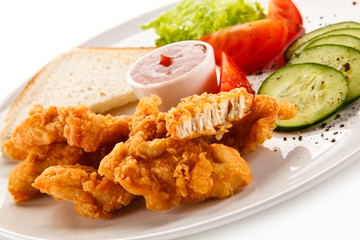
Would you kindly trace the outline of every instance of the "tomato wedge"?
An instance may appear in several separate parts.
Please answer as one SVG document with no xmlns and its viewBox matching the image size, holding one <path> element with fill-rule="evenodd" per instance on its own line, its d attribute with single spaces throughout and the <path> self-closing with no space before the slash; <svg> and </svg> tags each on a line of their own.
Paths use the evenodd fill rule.
<svg viewBox="0 0 360 240">
<path fill-rule="evenodd" d="M 231 26 L 202 37 L 200 40 L 207 42 L 214 48 L 215 58 L 217 65 L 220 65 L 221 57 L 221 53 L 224 52 L 238 65 L 243 72 L 247 73 L 258 70 L 266 65 L 281 52 L 286 42 L 287 36 L 287 26 L 285 22 L 271 19 L 263 19 L 247 23 Z"/>
<path fill-rule="evenodd" d="M 236 88 L 244 87 L 247 91 L 247 92 L 251 94 L 255 94 L 248 80 L 245 75 L 241 70 L 225 52 L 222 52 L 221 56 L 220 75 L 220 91 L 222 91 L 226 92 Z"/>
<path fill-rule="evenodd" d="M 276 20 L 280 20 L 286 22 L 286 23 L 288 27 L 288 34 L 287 41 L 291 41 L 295 36 L 299 38 L 298 34 L 301 34 L 303 27 L 303 22 L 302 17 L 299 11 L 295 5 L 291 0 L 271 0 L 269 1 L 268 10 L 268 18 Z"/>
</svg>

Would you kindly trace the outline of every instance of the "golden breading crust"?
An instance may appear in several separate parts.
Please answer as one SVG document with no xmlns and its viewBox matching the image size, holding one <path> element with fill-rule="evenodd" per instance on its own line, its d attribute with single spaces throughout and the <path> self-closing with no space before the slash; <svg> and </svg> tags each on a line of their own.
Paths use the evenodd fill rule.
<svg viewBox="0 0 360 240">
<path fill-rule="evenodd" d="M 46 193 L 52 196 L 57 200 L 63 199 L 69 201 L 74 202 L 74 209 L 80 216 L 91 218 L 107 218 L 111 217 L 111 213 L 129 204 L 135 196 L 125 191 L 119 184 L 99 175 L 93 167 L 78 165 L 61 165 L 49 167 L 38 177 L 36 179 L 33 186 L 45 193 Z"/>
<path fill-rule="evenodd" d="M 30 151 L 34 147 L 51 144 L 50 143 L 67 141 L 70 146 L 76 146 L 81 148 L 88 152 L 96 151 L 101 145 L 114 144 L 127 138 L 129 131 L 129 126 L 130 116 L 124 116 L 114 117 L 110 115 L 104 115 L 92 113 L 85 105 L 79 105 L 75 107 L 58 107 L 52 106 L 45 108 L 39 105 L 34 105 L 30 113 L 28 118 L 23 121 L 15 130 L 12 135 L 11 141 L 15 147 L 26 151 Z"/>
<path fill-rule="evenodd" d="M 214 144 L 208 145 L 195 143 L 190 140 L 184 142 L 168 138 L 157 145 L 153 150 L 151 157 L 147 155 L 143 156 L 130 155 L 128 150 L 134 151 L 135 146 L 131 146 L 130 142 L 117 144 L 112 152 L 102 160 L 99 170 L 99 173 L 108 177 L 112 180 L 119 183 L 129 192 L 135 195 L 140 195 L 144 196 L 147 208 L 153 210 L 165 210 L 182 204 L 191 203 L 197 203 L 203 201 L 208 198 L 215 198 L 220 199 L 233 195 L 235 191 L 247 185 L 252 179 L 249 165 L 245 160 L 241 158 L 239 153 L 234 149 L 221 144 Z M 154 152 L 160 154 L 155 156 Z"/>
<path fill-rule="evenodd" d="M 33 197 L 39 193 L 39 191 L 31 186 L 34 181 L 47 167 L 60 164 L 76 164 L 85 151 L 77 147 L 68 146 L 66 143 L 54 143 L 54 144 L 33 148 L 28 155 L 26 159 L 18 164 L 10 174 L 9 179 L 8 188 L 9 192 L 13 195 L 14 200 L 17 202 L 23 201 Z"/>
<path fill-rule="evenodd" d="M 59 142 L 33 148 L 28 154 L 25 160 L 24 160 L 17 165 L 10 174 L 9 178 L 8 187 L 9 192 L 13 195 L 14 201 L 19 202 L 32 198 L 40 192 L 31 186 L 35 179 L 48 167 L 58 165 L 73 165 L 78 163 L 84 165 L 90 166 L 97 168 L 102 158 L 108 154 L 112 150 L 113 146 L 105 146 L 98 149 L 97 151 L 89 153 L 78 147 L 70 146 L 65 142 Z"/>
</svg>

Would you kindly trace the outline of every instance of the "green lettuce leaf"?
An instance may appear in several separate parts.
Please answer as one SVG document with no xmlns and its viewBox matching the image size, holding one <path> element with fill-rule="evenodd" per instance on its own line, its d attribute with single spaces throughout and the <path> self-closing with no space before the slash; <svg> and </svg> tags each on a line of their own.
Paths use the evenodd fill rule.
<svg viewBox="0 0 360 240">
<path fill-rule="evenodd" d="M 265 18 L 266 16 L 263 11 L 263 9 L 258 2 L 249 2 L 245 0 L 202 0 L 198 1 L 190 0 L 182 0 L 175 8 L 168 11 L 146 25 L 141 26 L 143 30 L 153 28 L 156 33 L 159 37 L 156 41 L 156 45 L 159 46 L 165 45 L 170 43 L 185 40 L 195 40 L 213 32 L 229 26 L 261 19 Z"/>
</svg>

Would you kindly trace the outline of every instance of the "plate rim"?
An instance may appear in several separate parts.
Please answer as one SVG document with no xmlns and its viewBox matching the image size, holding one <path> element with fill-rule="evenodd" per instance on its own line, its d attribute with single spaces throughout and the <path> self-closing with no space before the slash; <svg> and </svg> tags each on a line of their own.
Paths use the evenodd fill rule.
<svg viewBox="0 0 360 240">
<path fill-rule="evenodd" d="M 144 235 L 125 239 L 162 239 L 170 237 L 178 237 L 185 236 L 200 232 L 248 217 L 248 216 L 264 210 L 287 200 L 315 186 L 353 163 L 360 154 L 360 149 L 358 148 L 348 154 L 339 161 L 334 162 L 324 170 L 311 178 L 292 187 L 283 192 L 273 196 L 266 201 L 254 205 L 245 210 L 246 215 L 236 212 L 227 215 L 214 218 L 196 224 L 190 225 L 174 230 Z M 114 27 L 78 45 L 79 46 L 90 47 L 102 37 L 116 32 L 124 26 L 132 22 L 137 21 L 146 17 L 157 14 L 176 4 L 173 3 L 160 8 L 133 18 Z M 16 99 L 18 95 L 30 79 L 27 79 L 14 90 L 0 105 L 0 113 L 4 113 L 11 104 L 13 99 Z M 21 235 L 22 234 L 9 233 L 2 228 L 0 228 L 0 236 L 7 237 L 10 239 L 34 239 L 34 238 Z M 120 40 L 118 40 L 113 43 L 114 44 Z M 119 240 L 123 238 L 115 238 Z"/>
</svg>

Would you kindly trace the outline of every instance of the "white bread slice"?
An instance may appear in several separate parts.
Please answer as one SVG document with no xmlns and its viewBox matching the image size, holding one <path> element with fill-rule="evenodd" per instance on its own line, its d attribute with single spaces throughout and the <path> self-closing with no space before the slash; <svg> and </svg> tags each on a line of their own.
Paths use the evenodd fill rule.
<svg viewBox="0 0 360 240">
<path fill-rule="evenodd" d="M 135 60 L 142 55 L 152 50 L 154 48 L 75 48 L 66 53 L 60 55 L 51 61 L 32 78 L 10 108 L 5 119 L 4 125 L 0 132 L 0 142 L 10 137 L 14 129 L 26 118 L 31 107 L 36 103 L 46 106 L 52 105 L 57 106 L 75 105 L 81 103 L 87 105 L 93 112 L 102 113 L 137 100 L 135 95 L 126 81 L 126 74 L 128 69 Z"/>
</svg>

